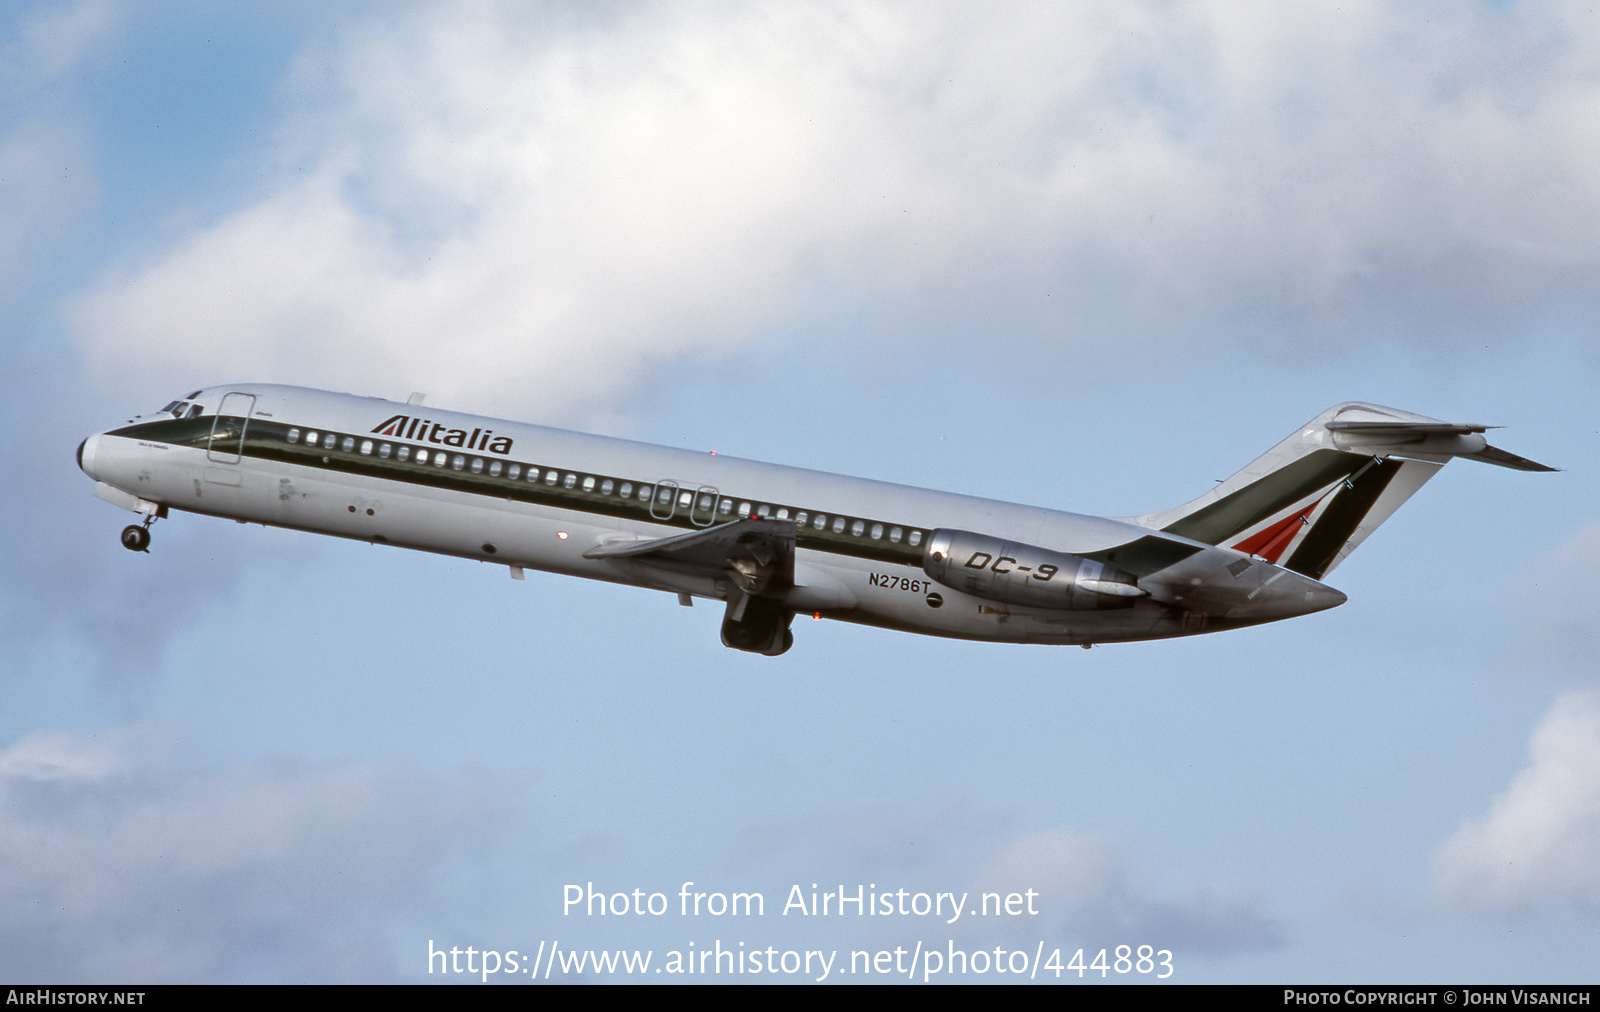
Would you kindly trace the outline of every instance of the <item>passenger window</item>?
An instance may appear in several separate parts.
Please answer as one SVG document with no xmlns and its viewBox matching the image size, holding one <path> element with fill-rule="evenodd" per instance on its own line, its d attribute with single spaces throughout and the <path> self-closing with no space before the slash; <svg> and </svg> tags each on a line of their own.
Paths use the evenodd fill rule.
<svg viewBox="0 0 1600 1012">
<path fill-rule="evenodd" d="M 622 498 L 631 498 L 633 487 L 631 482 L 624 482 L 620 487 L 619 492 Z"/>
<path fill-rule="evenodd" d="M 434 453 L 434 466 L 442 468 L 448 463 L 448 455 L 440 450 Z M 462 458 L 458 455 L 456 459 L 460 462 Z M 459 463 L 456 468 L 459 469 Z"/>
<path fill-rule="evenodd" d="M 893 543 L 898 543 L 902 540 L 903 534 L 903 530 L 897 526 L 891 528 L 889 532 L 889 540 Z"/>
<path fill-rule="evenodd" d="M 290 444 L 298 443 L 301 435 L 299 428 L 290 428 L 287 433 L 286 438 Z"/>
<path fill-rule="evenodd" d="M 832 531 L 835 533 L 843 533 L 845 528 L 846 522 L 845 518 L 841 517 L 836 517 L 833 522 L 832 527 Z"/>
<path fill-rule="evenodd" d="M 306 445 L 311 446 L 317 446 L 319 439 L 319 435 L 315 430 L 311 430 L 306 433 Z"/>
<path fill-rule="evenodd" d="M 615 487 L 613 480 L 609 479 L 605 479 L 601 484 L 600 488 L 601 494 L 607 496 L 611 495 Z"/>
<path fill-rule="evenodd" d="M 405 462 L 408 460 L 411 453 L 411 447 L 403 445 L 398 448 L 397 457 L 398 461 Z"/>
<path fill-rule="evenodd" d="M 526 479 L 530 483 L 539 481 L 540 477 L 540 471 L 538 468 L 530 466 L 527 470 Z"/>
<path fill-rule="evenodd" d="M 738 515 L 742 518 L 746 518 L 750 516 L 751 510 L 751 504 L 747 502 L 740 502 L 738 509 Z"/>
<path fill-rule="evenodd" d="M 507 472 L 507 477 L 512 480 L 516 480 L 520 478 L 521 474 L 521 468 L 519 464 L 514 463 L 509 465 Z"/>
<path fill-rule="evenodd" d="M 465 467 L 466 461 L 464 455 L 456 454 L 451 460 L 451 466 L 453 470 L 460 471 Z"/>
<path fill-rule="evenodd" d="M 764 518 L 769 516 L 771 511 L 771 507 L 765 504 L 761 504 L 756 511 L 757 516 Z"/>
<path fill-rule="evenodd" d="M 876 540 L 881 540 L 884 532 L 884 528 L 882 524 L 873 524 L 870 534 L 871 539 Z"/>
<path fill-rule="evenodd" d="M 729 515 L 732 513 L 734 504 L 731 499 L 721 499 L 719 505 L 719 512 L 723 515 Z"/>
<path fill-rule="evenodd" d="M 652 491 L 652 486 L 646 485 L 640 485 L 638 491 L 638 499 L 642 502 L 648 501 L 651 497 Z"/>
<path fill-rule="evenodd" d="M 479 474 L 483 472 L 484 462 L 481 458 L 473 458 L 470 465 L 471 472 L 475 474 Z M 497 466 L 498 469 L 498 461 Z"/>
<path fill-rule="evenodd" d="M 687 508 L 693 500 L 693 494 L 688 491 L 682 491 L 679 496 L 677 504 L 679 508 Z"/>
<path fill-rule="evenodd" d="M 341 448 L 345 452 L 352 452 L 355 448 L 355 438 L 350 436 L 345 436 L 342 441 Z"/>
<path fill-rule="evenodd" d="M 327 449 L 334 449 L 337 437 L 335 433 L 327 433 L 323 439 L 323 446 Z"/>
<path fill-rule="evenodd" d="M 416 453 L 416 462 L 420 464 L 426 464 L 429 460 L 429 452 L 425 449 L 418 449 Z"/>
<path fill-rule="evenodd" d="M 489 474 L 493 477 L 497 477 L 501 474 L 503 465 L 501 461 L 496 460 L 491 462 L 489 466 Z"/>
<path fill-rule="evenodd" d="M 378 456 L 385 459 L 390 458 L 392 451 L 392 445 L 387 443 L 381 443 L 378 448 Z"/>
<path fill-rule="evenodd" d="M 827 518 L 825 514 L 819 514 L 814 515 L 812 522 L 813 528 L 819 531 L 823 530 L 826 526 L 827 522 Z"/>
<path fill-rule="evenodd" d="M 364 440 L 361 444 L 359 452 L 363 455 L 369 455 L 373 452 L 374 442 L 371 440 Z"/>
<path fill-rule="evenodd" d="M 696 505 L 697 510 L 704 512 L 712 510 L 714 503 L 714 499 L 709 495 L 701 495 Z"/>
<path fill-rule="evenodd" d="M 787 508 L 780 508 L 777 512 L 776 519 L 781 520 L 785 520 L 789 519 L 789 512 Z"/>
<path fill-rule="evenodd" d="M 857 520 L 853 522 L 851 529 L 851 534 L 858 537 L 861 536 L 865 528 L 865 521 Z"/>
<path fill-rule="evenodd" d="M 807 521 L 807 517 L 808 515 L 806 511 L 798 511 L 795 515 L 795 521 L 798 526 L 804 527 Z"/>
<path fill-rule="evenodd" d="M 913 548 L 921 544 L 922 538 L 922 532 L 914 530 L 909 533 L 908 542 Z"/>
<path fill-rule="evenodd" d="M 570 489 L 574 488 L 577 483 L 577 476 L 571 473 L 567 473 L 563 482 L 563 487 Z"/>
<path fill-rule="evenodd" d="M 545 472 L 544 477 L 544 483 L 548 485 L 553 486 L 557 484 L 559 480 L 559 473 L 552 469 Z"/>
<path fill-rule="evenodd" d="M 596 479 L 592 476 L 586 476 L 583 481 L 582 486 L 582 490 L 586 493 L 590 493 L 594 491 L 596 484 Z"/>
</svg>

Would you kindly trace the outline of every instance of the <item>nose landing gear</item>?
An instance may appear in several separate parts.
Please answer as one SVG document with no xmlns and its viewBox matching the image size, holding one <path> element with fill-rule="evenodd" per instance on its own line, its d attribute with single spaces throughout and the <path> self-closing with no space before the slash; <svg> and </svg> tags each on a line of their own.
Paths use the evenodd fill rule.
<svg viewBox="0 0 1600 1012">
<path fill-rule="evenodd" d="M 148 548 L 151 538 L 149 528 L 154 518 L 153 514 L 147 517 L 142 524 L 128 526 L 123 529 L 120 539 L 123 547 L 131 551 L 142 552 L 148 552 Z"/>
</svg>

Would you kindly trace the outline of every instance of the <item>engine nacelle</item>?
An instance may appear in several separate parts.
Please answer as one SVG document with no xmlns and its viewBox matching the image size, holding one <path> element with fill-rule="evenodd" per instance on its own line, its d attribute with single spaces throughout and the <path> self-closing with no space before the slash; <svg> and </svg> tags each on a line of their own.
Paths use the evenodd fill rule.
<svg viewBox="0 0 1600 1012">
<path fill-rule="evenodd" d="M 1069 610 L 1115 609 L 1129 607 L 1148 593 L 1137 586 L 1136 577 L 1113 566 L 1031 545 L 1013 543 L 967 531 L 939 529 L 932 532 L 925 546 L 923 569 L 932 579 L 948 587 L 986 599 L 1025 606 Z"/>
</svg>

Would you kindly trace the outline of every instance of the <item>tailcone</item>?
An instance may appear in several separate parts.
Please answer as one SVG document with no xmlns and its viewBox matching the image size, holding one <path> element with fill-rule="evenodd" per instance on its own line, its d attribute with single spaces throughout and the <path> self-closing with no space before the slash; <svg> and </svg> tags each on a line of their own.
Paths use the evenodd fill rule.
<svg viewBox="0 0 1600 1012">
<path fill-rule="evenodd" d="M 1224 549 L 1209 550 L 1141 580 L 1141 584 L 1160 602 L 1192 612 L 1201 612 L 1215 619 L 1246 624 L 1269 622 L 1330 609 L 1346 602 L 1346 594 L 1314 579 L 1267 562 Z"/>
</svg>

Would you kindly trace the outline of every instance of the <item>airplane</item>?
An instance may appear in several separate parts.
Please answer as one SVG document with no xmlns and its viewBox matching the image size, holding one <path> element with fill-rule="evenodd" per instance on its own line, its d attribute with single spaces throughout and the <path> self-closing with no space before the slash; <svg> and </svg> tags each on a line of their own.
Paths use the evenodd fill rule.
<svg viewBox="0 0 1600 1012">
<path fill-rule="evenodd" d="M 82 441 L 76 455 L 98 498 L 144 517 L 121 532 L 125 548 L 147 552 L 152 522 L 179 510 L 503 564 L 517 580 L 533 569 L 648 588 L 723 603 L 722 643 L 737 650 L 777 656 L 791 648 L 796 613 L 969 640 L 1080 645 L 1165 638 L 1232 629 L 1322 611 L 1347 600 L 1322 580 L 1450 459 L 1458 457 L 1525 471 L 1556 470 L 1488 445 L 1483 425 L 1460 424 L 1355 401 L 1327 409 L 1235 475 L 1183 506 L 1133 517 L 1102 518 L 434 409 L 415 393 L 406 403 L 281 385 L 239 384 L 204 388 Z"/>
</svg>

